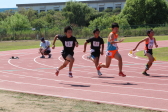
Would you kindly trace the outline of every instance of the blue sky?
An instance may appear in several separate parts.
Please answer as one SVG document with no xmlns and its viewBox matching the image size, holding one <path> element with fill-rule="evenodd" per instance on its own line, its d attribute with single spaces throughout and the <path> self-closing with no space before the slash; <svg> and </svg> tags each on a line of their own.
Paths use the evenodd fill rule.
<svg viewBox="0 0 168 112">
<path fill-rule="evenodd" d="M 65 2 L 70 0 L 0 0 L 0 8 L 16 8 L 16 4 L 20 4 L 33 3 L 42 3 L 55 2 Z M 85 0 L 75 0 L 78 1 L 87 1 Z"/>
</svg>

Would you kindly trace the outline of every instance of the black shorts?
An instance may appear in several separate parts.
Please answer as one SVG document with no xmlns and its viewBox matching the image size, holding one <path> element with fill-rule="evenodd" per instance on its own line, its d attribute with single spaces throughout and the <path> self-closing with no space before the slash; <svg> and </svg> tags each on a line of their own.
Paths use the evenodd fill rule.
<svg viewBox="0 0 168 112">
<path fill-rule="evenodd" d="M 48 54 L 52 51 L 48 50 L 47 50 L 43 53 Z"/>
<path fill-rule="evenodd" d="M 147 49 L 149 50 L 144 50 L 144 55 L 145 57 L 147 52 L 148 53 L 152 55 L 153 55 L 153 50 L 151 49 Z"/>
<path fill-rule="evenodd" d="M 98 57 L 99 59 L 100 55 L 100 51 L 96 50 L 94 50 L 96 51 L 91 53 L 91 57 L 94 58 Z"/>
<path fill-rule="evenodd" d="M 61 53 L 63 58 L 64 58 L 65 61 L 67 59 L 65 58 L 69 55 L 73 56 L 74 54 L 74 52 L 68 53 L 70 52 L 62 51 Z"/>
</svg>

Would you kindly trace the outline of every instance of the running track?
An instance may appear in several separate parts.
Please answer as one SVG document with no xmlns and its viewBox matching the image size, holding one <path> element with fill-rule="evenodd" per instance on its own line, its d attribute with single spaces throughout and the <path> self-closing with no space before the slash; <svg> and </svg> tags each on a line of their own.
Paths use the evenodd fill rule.
<svg viewBox="0 0 168 112">
<path fill-rule="evenodd" d="M 112 59 L 112 63 L 109 69 L 101 69 L 103 76 L 99 78 L 96 71 L 93 63 L 86 59 L 89 53 L 83 53 L 83 45 L 82 45 L 75 49 L 75 61 L 73 70 L 73 74 L 74 78 L 69 78 L 67 74 L 68 72 L 68 68 L 63 69 L 60 73 L 58 77 L 55 74 L 55 68 L 62 64 L 63 59 L 60 55 L 60 51 L 62 50 L 62 47 L 56 47 L 56 49 L 52 51 L 53 55 L 51 59 L 39 59 L 40 55 L 37 53 L 38 49 L 7 51 L 1 52 L 0 65 L 0 90 L 6 90 L 20 92 L 35 94 L 68 98 L 104 103 L 141 108 L 154 109 L 152 110 L 168 111 L 168 62 L 156 61 L 149 72 L 152 75 L 149 77 L 144 76 L 141 74 L 144 69 L 144 66 L 147 61 L 146 59 L 139 58 L 133 55 L 128 55 L 130 49 L 134 48 L 137 43 L 119 43 L 119 51 L 123 58 L 123 70 L 127 77 L 119 77 L 118 72 L 117 61 Z M 168 41 L 158 41 L 159 47 L 166 47 L 168 42 Z M 8 59 L 12 56 L 17 56 L 21 59 Z M 100 62 L 105 62 L 105 56 L 101 56 Z M 138 48 L 143 51 L 143 43 Z M 89 51 L 89 44 L 87 47 L 87 51 Z"/>
</svg>

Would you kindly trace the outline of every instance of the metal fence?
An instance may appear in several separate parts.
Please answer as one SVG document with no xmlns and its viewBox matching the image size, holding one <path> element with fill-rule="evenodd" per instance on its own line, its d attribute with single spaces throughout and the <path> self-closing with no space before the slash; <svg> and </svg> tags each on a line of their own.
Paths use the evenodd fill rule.
<svg viewBox="0 0 168 112">
<path fill-rule="evenodd" d="M 43 28 L 36 28 L 18 29 L 15 28 L 11 29 L 0 29 L 0 40 L 37 40 L 41 38 L 41 37 L 45 37 L 47 39 L 53 39 L 53 38 L 56 34 L 60 34 L 63 35 L 64 33 L 64 28 L 62 27 L 56 27 L 50 28 L 47 27 Z M 163 25 L 144 25 L 124 26 L 120 26 L 119 35 L 119 36 L 124 37 L 129 37 L 142 36 L 146 36 L 146 31 L 150 29 L 153 29 L 155 33 L 155 35 L 168 35 L 168 25 L 164 24 L 165 25 L 161 24 Z M 88 38 L 93 36 L 93 33 L 92 33 L 95 28 L 96 27 L 73 27 L 73 35 L 78 38 Z M 105 27 L 97 27 L 100 29 L 101 33 L 100 32 L 101 37 L 107 37 L 109 33 L 111 30 L 111 28 Z"/>
</svg>

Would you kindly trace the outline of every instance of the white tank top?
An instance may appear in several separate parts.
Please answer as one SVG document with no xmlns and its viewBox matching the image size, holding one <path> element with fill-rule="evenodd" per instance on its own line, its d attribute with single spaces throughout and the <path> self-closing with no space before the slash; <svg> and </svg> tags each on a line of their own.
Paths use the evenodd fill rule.
<svg viewBox="0 0 168 112">
<path fill-rule="evenodd" d="M 149 37 L 148 49 L 152 49 L 153 47 L 154 42 L 154 38 L 151 40 Z"/>
</svg>

